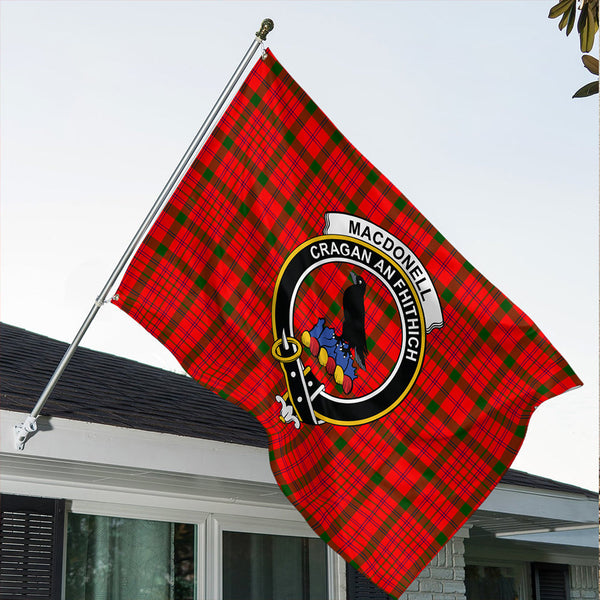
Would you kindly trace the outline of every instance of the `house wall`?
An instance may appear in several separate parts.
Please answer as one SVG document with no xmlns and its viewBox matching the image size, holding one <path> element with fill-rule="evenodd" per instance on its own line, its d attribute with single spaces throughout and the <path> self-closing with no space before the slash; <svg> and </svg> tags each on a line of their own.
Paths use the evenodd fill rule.
<svg viewBox="0 0 600 600">
<path fill-rule="evenodd" d="M 24 451 L 14 451 L 12 425 L 22 421 L 25 415 L 0 410 L 0 458 L 2 462 L 2 493 L 68 499 L 67 509 L 74 513 L 191 523 L 198 526 L 198 552 L 199 580 L 206 580 L 206 588 L 199 591 L 199 600 L 213 600 L 220 597 L 220 536 L 222 531 L 296 535 L 310 537 L 316 536 L 277 487 L 269 468 L 265 449 L 58 419 L 40 419 L 40 432 L 30 439 Z M 565 548 L 477 536 L 477 529 L 463 528 L 434 558 L 400 600 L 466 600 L 465 565 L 476 559 L 490 565 L 507 562 L 523 567 L 522 598 L 531 599 L 531 584 L 527 575 L 531 561 L 570 564 L 571 600 L 590 600 L 598 598 L 597 548 Z M 492 494 L 487 506 L 495 510 L 484 518 L 512 519 L 537 513 L 545 517 L 587 523 L 597 518 L 597 501 L 500 485 Z M 351 600 L 346 588 L 345 563 L 331 552 L 328 561 L 330 600 Z"/>
<path fill-rule="evenodd" d="M 569 570 L 570 592 L 570 596 L 571 600 L 587 600 L 598 599 L 599 593 L 599 570 L 597 566 L 587 566 L 571 565 Z"/>
<path fill-rule="evenodd" d="M 401 597 L 400 600 L 466 600 L 465 577 L 465 560 L 464 556 L 465 548 L 464 540 L 468 535 L 468 528 L 463 528 L 446 544 Z"/>
</svg>

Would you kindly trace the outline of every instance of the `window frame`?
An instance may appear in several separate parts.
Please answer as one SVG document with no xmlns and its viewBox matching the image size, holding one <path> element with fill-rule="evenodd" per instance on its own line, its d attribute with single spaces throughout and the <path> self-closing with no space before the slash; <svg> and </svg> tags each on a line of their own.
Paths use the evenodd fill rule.
<svg viewBox="0 0 600 600">
<path fill-rule="evenodd" d="M 319 537 L 305 522 L 250 517 L 241 515 L 221 514 L 210 514 L 207 521 L 207 558 L 206 599 L 222 600 L 223 594 L 222 586 L 223 570 L 223 531 L 315 538 Z M 345 561 L 327 545 L 327 580 L 328 600 L 346 600 Z"/>
<path fill-rule="evenodd" d="M 195 565 L 196 587 L 196 600 L 207 600 L 206 587 L 207 575 L 206 571 L 207 559 L 207 521 L 209 513 L 203 511 L 168 508 L 169 507 L 126 504 L 120 504 L 112 502 L 101 502 L 82 500 L 73 500 L 68 504 L 65 516 L 65 529 L 69 513 L 111 517 L 167 522 L 176 522 L 194 525 L 196 529 L 196 549 Z M 64 600 L 66 565 L 66 551 L 68 542 L 65 531 L 63 573 L 62 600 Z"/>
<path fill-rule="evenodd" d="M 196 575 L 197 579 L 196 592 L 196 600 L 222 600 L 222 533 L 225 531 L 318 538 L 316 534 L 304 521 L 226 513 L 170 508 L 158 505 L 152 506 L 139 504 L 84 500 L 73 500 L 67 503 L 65 522 L 69 512 L 81 514 L 186 523 L 196 525 Z M 328 600 L 346 600 L 346 562 L 329 547 L 327 547 L 327 578 Z M 63 570 L 63 578 L 65 573 L 65 564 Z M 65 537 L 65 553 L 67 541 Z"/>
<path fill-rule="evenodd" d="M 518 597 L 523 600 L 532 600 L 530 571 L 529 567 L 530 563 L 528 562 L 504 560 L 505 559 L 474 559 L 466 561 L 466 566 L 501 567 L 510 568 L 514 569 L 516 574 Z M 465 574 L 465 586 L 466 584 L 466 572 Z"/>
</svg>

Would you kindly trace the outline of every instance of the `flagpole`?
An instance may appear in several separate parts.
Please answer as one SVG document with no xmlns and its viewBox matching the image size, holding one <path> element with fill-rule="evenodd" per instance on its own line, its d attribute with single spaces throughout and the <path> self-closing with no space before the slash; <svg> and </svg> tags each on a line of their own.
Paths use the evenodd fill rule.
<svg viewBox="0 0 600 600">
<path fill-rule="evenodd" d="M 105 303 L 108 294 L 128 262 L 150 226 L 155 219 L 183 175 L 201 143 L 213 124 L 235 86 L 256 52 L 274 26 L 272 19 L 264 19 L 252 43 L 241 60 L 238 66 L 199 130 L 173 172 L 112 273 L 96 299 L 90 311 L 47 384 L 35 406 L 24 422 L 14 426 L 15 445 L 18 450 L 22 450 L 28 437 L 37 430 L 37 419 L 47 400 L 67 366 L 80 342 L 99 310 Z"/>
</svg>

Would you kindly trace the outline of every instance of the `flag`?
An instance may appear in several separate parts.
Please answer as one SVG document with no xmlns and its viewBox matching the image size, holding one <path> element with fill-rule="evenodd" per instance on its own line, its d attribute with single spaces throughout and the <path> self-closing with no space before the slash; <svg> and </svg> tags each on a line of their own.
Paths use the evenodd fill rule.
<svg viewBox="0 0 600 600">
<path fill-rule="evenodd" d="M 165 345 L 195 380 L 253 414 L 268 432 L 270 464 L 279 487 L 323 540 L 385 591 L 398 597 L 494 488 L 517 454 L 533 410 L 543 401 L 582 383 L 532 321 L 474 268 L 380 171 L 357 151 L 270 53 L 258 60 L 135 255 L 117 291 L 115 303 Z"/>
</svg>

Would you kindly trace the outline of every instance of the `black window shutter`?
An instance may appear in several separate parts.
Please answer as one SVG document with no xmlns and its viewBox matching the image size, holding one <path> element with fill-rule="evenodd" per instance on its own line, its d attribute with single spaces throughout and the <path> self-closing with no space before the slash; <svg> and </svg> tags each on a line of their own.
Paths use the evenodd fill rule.
<svg viewBox="0 0 600 600">
<path fill-rule="evenodd" d="M 346 568 L 347 600 L 388 600 L 393 598 L 378 587 L 365 576 L 349 564 L 347 562 Z"/>
<path fill-rule="evenodd" d="M 0 600 L 60 600 L 61 594 L 65 504 L 64 500 L 20 496 L 1 494 L 0 499 Z"/>
<path fill-rule="evenodd" d="M 532 568 L 534 595 L 534 600 L 569 600 L 570 596 L 569 591 L 568 565 L 544 563 L 532 563 Z"/>
</svg>

